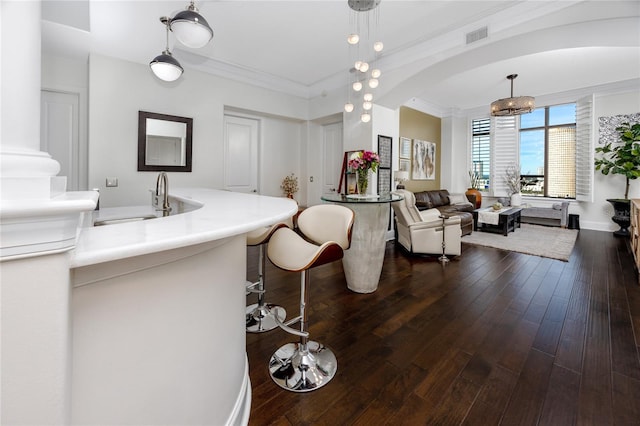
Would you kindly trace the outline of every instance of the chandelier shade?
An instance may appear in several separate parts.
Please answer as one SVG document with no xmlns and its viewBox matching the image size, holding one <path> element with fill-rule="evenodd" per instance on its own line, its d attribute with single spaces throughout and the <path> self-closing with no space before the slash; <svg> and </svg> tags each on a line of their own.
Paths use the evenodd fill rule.
<svg viewBox="0 0 640 426">
<path fill-rule="evenodd" d="M 350 8 L 356 11 L 360 12 L 369 11 L 374 9 L 380 4 L 381 0 L 348 0 L 348 4 Z"/>
<path fill-rule="evenodd" d="M 166 49 L 162 54 L 155 57 L 150 63 L 150 67 L 156 77 L 164 81 L 171 82 L 176 80 L 183 74 L 183 68 L 175 58 L 173 58 L 170 52 Z"/>
<path fill-rule="evenodd" d="M 505 77 L 511 81 L 511 96 L 508 98 L 499 99 L 491 103 L 491 116 L 508 116 L 519 115 L 529 113 L 535 109 L 535 101 L 534 97 L 528 96 L 513 97 L 513 80 L 519 75 L 515 74 L 512 74 Z"/>
<path fill-rule="evenodd" d="M 198 10 L 195 6 L 192 0 L 190 5 L 184 10 L 176 14 L 170 21 L 170 28 L 178 40 L 187 47 L 196 48 L 204 47 L 213 37 L 213 31 L 204 17 L 198 13 Z"/>
</svg>

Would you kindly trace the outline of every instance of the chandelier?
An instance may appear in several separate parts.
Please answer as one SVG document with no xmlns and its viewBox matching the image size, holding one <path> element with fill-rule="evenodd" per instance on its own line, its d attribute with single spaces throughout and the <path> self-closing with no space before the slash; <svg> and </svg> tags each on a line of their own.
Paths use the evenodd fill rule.
<svg viewBox="0 0 640 426">
<path fill-rule="evenodd" d="M 501 99 L 494 101 L 491 105 L 491 116 L 509 116 L 530 113 L 535 107 L 535 101 L 534 97 L 528 96 L 513 97 L 513 80 L 519 75 L 515 74 L 512 74 L 505 77 L 511 81 L 511 96 L 508 98 Z"/>
<path fill-rule="evenodd" d="M 350 63 L 354 65 L 349 67 L 349 79 L 347 87 L 347 101 L 343 109 L 348 113 L 353 112 L 359 104 L 357 110 L 360 114 L 360 120 L 365 123 L 371 121 L 371 111 L 373 106 L 374 90 L 379 86 L 379 78 L 382 73 L 376 66 L 379 53 L 383 50 L 384 46 L 381 41 L 375 41 L 375 36 L 369 27 L 370 21 L 368 14 L 380 4 L 381 0 L 348 0 L 349 7 L 356 12 L 353 21 L 355 28 L 347 37 Z M 367 29 L 361 32 L 360 18 Z"/>
<path fill-rule="evenodd" d="M 164 51 L 150 62 L 150 67 L 156 77 L 164 81 L 170 82 L 178 79 L 183 74 L 183 68 L 179 63 L 172 55 L 169 49 L 169 31 L 173 32 L 178 40 L 187 47 L 196 48 L 204 47 L 213 37 L 213 31 L 204 17 L 198 13 L 198 10 L 192 0 L 185 10 L 178 13 L 172 18 L 164 16 L 159 19 L 166 28 L 166 46 Z"/>
</svg>

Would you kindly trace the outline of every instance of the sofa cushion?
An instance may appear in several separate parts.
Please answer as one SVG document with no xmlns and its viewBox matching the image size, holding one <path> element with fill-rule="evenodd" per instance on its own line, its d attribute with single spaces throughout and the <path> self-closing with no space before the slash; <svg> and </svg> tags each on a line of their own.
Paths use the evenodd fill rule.
<svg viewBox="0 0 640 426">
<path fill-rule="evenodd" d="M 447 190 L 439 190 L 435 191 L 428 191 L 433 207 L 437 208 L 442 206 L 449 205 L 449 195 Z"/>
<path fill-rule="evenodd" d="M 415 205 L 420 209 L 429 209 L 434 207 L 432 202 L 429 196 L 429 192 L 427 191 L 421 191 L 419 192 L 415 192 L 414 194 L 416 202 Z"/>
</svg>

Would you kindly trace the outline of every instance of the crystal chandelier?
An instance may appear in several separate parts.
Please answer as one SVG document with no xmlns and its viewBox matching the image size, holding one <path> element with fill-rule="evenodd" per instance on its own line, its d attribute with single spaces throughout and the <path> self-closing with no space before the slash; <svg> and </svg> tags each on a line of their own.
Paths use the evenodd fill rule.
<svg viewBox="0 0 640 426">
<path fill-rule="evenodd" d="M 350 113 L 357 110 L 360 115 L 360 120 L 365 123 L 370 121 L 374 97 L 373 92 L 379 85 L 379 78 L 382 74 L 381 70 L 376 66 L 378 57 L 384 46 L 382 42 L 377 40 L 369 27 L 370 21 L 368 14 L 380 4 L 381 0 L 348 0 L 348 5 L 355 13 L 353 21 L 355 28 L 347 37 L 350 61 L 353 66 L 349 70 L 349 82 L 347 86 L 347 101 L 344 107 L 345 112 Z M 360 31 L 360 19 L 366 27 L 365 31 Z M 377 23 L 377 14 L 374 19 Z"/>
<path fill-rule="evenodd" d="M 511 81 L 511 96 L 508 98 L 501 99 L 494 101 L 491 105 L 491 116 L 508 116 L 529 113 L 535 108 L 535 101 L 534 97 L 528 96 L 513 97 L 513 81 L 518 75 L 516 74 L 512 74 L 505 77 Z"/>
</svg>

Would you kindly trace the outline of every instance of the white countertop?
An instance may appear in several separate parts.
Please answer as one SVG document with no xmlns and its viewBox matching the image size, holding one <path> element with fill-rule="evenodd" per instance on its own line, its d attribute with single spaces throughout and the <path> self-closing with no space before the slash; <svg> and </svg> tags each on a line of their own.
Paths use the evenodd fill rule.
<svg viewBox="0 0 640 426">
<path fill-rule="evenodd" d="M 188 203 L 202 206 L 192 211 L 161 218 L 93 227 L 83 227 L 77 240 L 76 247 L 71 253 L 71 267 L 74 268 L 141 255 L 184 247 L 242 234 L 260 227 L 269 225 L 293 216 L 298 210 L 297 202 L 283 197 L 273 197 L 239 193 L 203 188 L 179 188 L 170 190 L 170 197 Z"/>
</svg>

